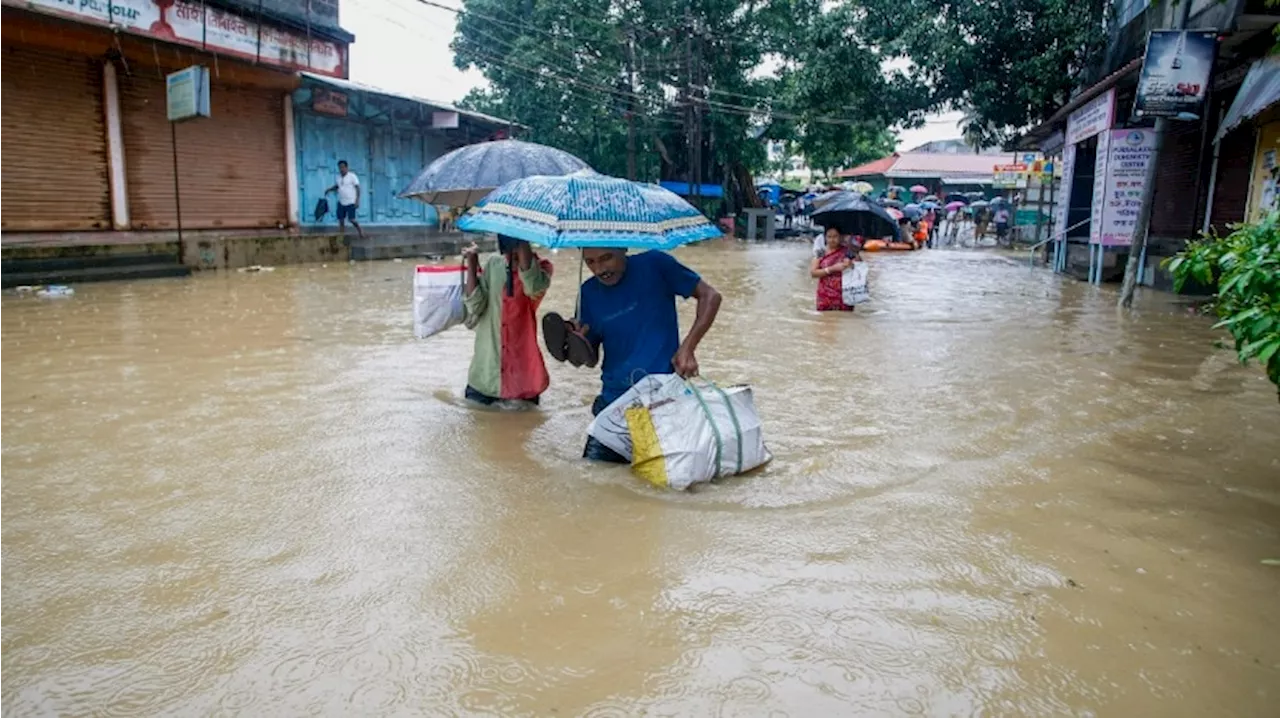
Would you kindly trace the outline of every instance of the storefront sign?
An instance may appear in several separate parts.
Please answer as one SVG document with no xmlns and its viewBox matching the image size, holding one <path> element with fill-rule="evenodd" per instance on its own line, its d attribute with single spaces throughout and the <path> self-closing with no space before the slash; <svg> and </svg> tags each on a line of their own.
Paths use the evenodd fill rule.
<svg viewBox="0 0 1280 718">
<path fill-rule="evenodd" d="M 1095 193 L 1095 204 L 1102 198 L 1102 209 L 1098 229 L 1090 241 L 1107 246 L 1127 246 L 1132 243 L 1138 217 L 1141 211 L 1147 170 L 1154 157 L 1155 133 L 1150 129 L 1114 130 L 1106 135 L 1108 146 L 1105 176 L 1101 193 Z M 1102 157 L 1100 137 L 1099 157 Z"/>
<path fill-rule="evenodd" d="M 1163 117 L 1197 121 L 1203 114 L 1203 106 L 1217 49 L 1216 32 L 1152 31 L 1149 37 L 1134 104 L 1134 115 L 1141 117 Z"/>
<path fill-rule="evenodd" d="M 348 116 L 349 99 L 346 94 L 324 88 L 316 87 L 311 89 L 312 95 L 312 110 L 318 113 L 338 117 L 344 117 Z"/>
<path fill-rule="evenodd" d="M 199 3 L 176 0 L 3 0 L 4 4 L 67 17 L 79 21 L 121 28 L 130 33 L 292 69 L 301 69 L 341 78 L 346 76 L 345 45 L 302 35 L 250 20 L 239 15 Z"/>
<path fill-rule="evenodd" d="M 1085 104 L 1069 115 L 1067 123 L 1066 140 L 1067 145 L 1075 144 L 1094 136 L 1111 128 L 1114 120 L 1115 98 L 1115 92 L 1113 88 Z"/>
<path fill-rule="evenodd" d="M 1075 164 L 1076 148 L 1074 144 L 1067 144 L 1063 150 L 1062 167 L 1063 177 L 1054 208 L 1054 239 L 1061 239 L 1066 233 Z"/>
<path fill-rule="evenodd" d="M 1027 188 L 1027 182 L 1028 164 L 1010 164 L 1008 165 L 994 165 L 993 170 L 993 186 L 1000 188 Z"/>
<path fill-rule="evenodd" d="M 171 123 L 195 118 L 210 116 L 210 100 L 209 77 L 207 69 L 201 66 L 193 66 L 166 76 L 166 94 L 167 116 Z"/>
<path fill-rule="evenodd" d="M 456 112 L 438 111 L 432 113 L 432 129 L 455 129 L 459 127 L 459 114 Z"/>
<path fill-rule="evenodd" d="M 1095 163 L 1090 210 L 1090 231 L 1089 240 L 1091 244 L 1101 243 L 1102 231 L 1102 220 L 1105 213 L 1106 185 L 1111 139 L 1111 133 L 1105 132 L 1098 136 L 1095 158 Z"/>
</svg>

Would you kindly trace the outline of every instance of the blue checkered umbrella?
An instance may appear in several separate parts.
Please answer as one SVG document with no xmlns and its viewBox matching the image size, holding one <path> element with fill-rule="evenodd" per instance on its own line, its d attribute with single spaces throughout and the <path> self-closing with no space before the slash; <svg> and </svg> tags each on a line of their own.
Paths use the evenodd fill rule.
<svg viewBox="0 0 1280 718">
<path fill-rule="evenodd" d="M 661 187 L 587 172 L 579 172 L 565 176 L 536 176 L 513 180 L 495 190 L 457 221 L 457 227 L 463 231 L 497 233 L 551 248 L 611 247 L 667 250 L 687 243 L 720 236 L 722 232 L 695 208 L 675 194 Z"/>
</svg>

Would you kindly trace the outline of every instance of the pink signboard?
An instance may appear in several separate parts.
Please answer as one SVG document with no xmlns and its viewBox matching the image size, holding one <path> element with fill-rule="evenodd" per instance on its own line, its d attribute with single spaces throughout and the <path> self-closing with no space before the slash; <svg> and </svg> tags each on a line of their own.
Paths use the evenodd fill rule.
<svg viewBox="0 0 1280 718">
<path fill-rule="evenodd" d="M 195 47 L 212 52 L 291 69 L 304 70 L 341 78 L 346 78 L 345 45 L 327 40 L 307 37 L 294 31 L 281 29 L 196 2 L 184 2 L 178 0 L 32 0 L 3 0 L 3 4 L 66 17 L 84 22 L 119 28 L 130 33 Z"/>
<path fill-rule="evenodd" d="M 1115 108 L 1115 92 L 1113 88 L 1084 104 L 1069 115 L 1065 135 L 1065 143 L 1069 145 L 1078 143 L 1105 131 L 1111 128 L 1114 120 Z"/>
</svg>

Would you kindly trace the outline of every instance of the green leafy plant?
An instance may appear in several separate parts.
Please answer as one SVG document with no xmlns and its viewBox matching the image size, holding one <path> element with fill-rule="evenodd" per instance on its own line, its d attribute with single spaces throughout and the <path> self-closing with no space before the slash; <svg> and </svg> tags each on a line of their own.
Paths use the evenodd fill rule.
<svg viewBox="0 0 1280 718">
<path fill-rule="evenodd" d="M 1221 321 L 1215 326 L 1228 329 L 1234 338 L 1238 358 L 1243 364 L 1255 359 L 1264 367 L 1270 380 L 1280 388 L 1280 211 L 1274 211 L 1259 222 L 1231 226 L 1231 233 L 1224 237 L 1209 236 L 1190 243 L 1186 249 L 1165 263 L 1175 279 L 1175 288 L 1180 291 L 1189 280 L 1217 288 L 1211 307 Z"/>
</svg>

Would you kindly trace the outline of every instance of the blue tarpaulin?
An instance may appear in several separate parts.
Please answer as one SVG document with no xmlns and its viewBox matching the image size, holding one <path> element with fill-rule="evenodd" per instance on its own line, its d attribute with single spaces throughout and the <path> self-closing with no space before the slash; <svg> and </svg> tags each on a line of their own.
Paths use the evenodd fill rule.
<svg viewBox="0 0 1280 718">
<path fill-rule="evenodd" d="M 692 196 L 691 183 L 671 181 L 661 181 L 660 186 L 680 196 L 687 197 Z M 700 187 L 700 196 L 710 198 L 719 198 L 723 196 L 723 189 L 721 185 L 703 184 Z"/>
</svg>

